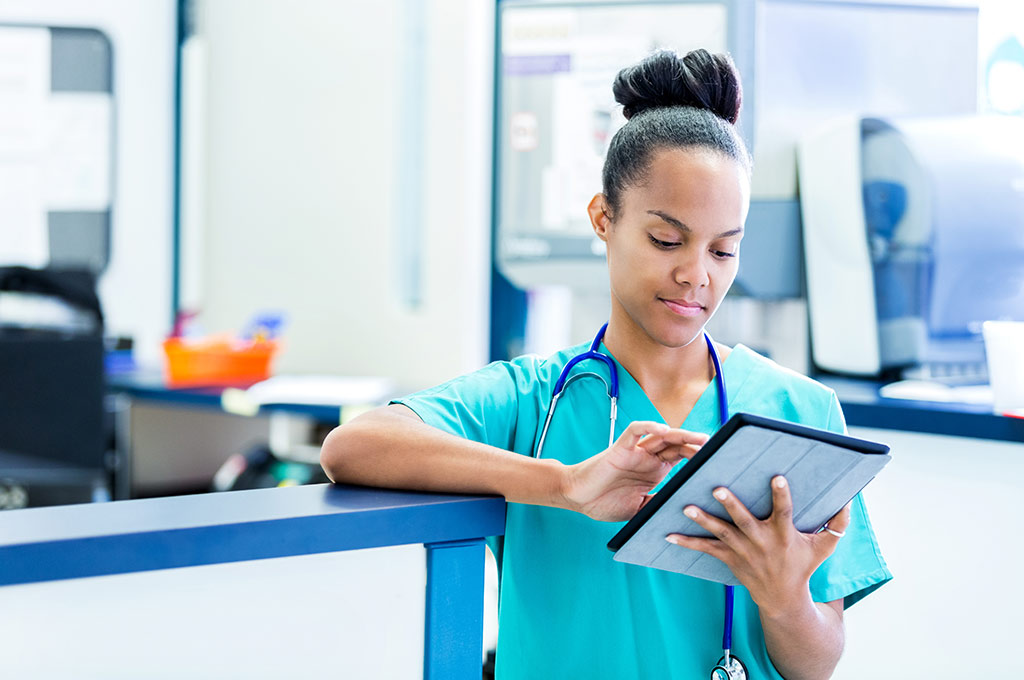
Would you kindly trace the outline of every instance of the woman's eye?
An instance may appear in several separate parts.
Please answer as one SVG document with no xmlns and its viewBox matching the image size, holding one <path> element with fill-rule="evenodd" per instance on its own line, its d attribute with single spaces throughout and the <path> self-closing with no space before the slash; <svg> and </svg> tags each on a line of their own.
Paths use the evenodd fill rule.
<svg viewBox="0 0 1024 680">
<path fill-rule="evenodd" d="M 716 257 L 721 258 L 731 258 L 736 256 L 736 252 L 729 252 L 717 250 L 712 250 L 712 254 Z"/>
<path fill-rule="evenodd" d="M 679 242 L 664 241 L 657 239 L 652 235 L 648 235 L 650 240 L 656 247 L 663 249 L 672 249 L 682 244 Z"/>
</svg>

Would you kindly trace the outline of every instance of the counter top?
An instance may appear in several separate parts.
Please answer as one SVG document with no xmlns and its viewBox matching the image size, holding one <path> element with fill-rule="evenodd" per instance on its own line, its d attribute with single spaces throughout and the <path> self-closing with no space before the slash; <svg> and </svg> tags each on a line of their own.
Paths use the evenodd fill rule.
<svg viewBox="0 0 1024 680">
<path fill-rule="evenodd" d="M 842 405 L 848 426 L 852 426 L 1015 442 L 1024 442 L 1024 419 L 994 414 L 987 405 L 893 399 L 881 397 L 878 391 L 884 383 L 820 374 L 815 379 L 836 391 Z"/>
<path fill-rule="evenodd" d="M 882 382 L 829 375 L 819 375 L 814 378 L 837 392 L 849 426 L 854 426 L 1016 442 L 1024 442 L 1024 419 L 994 414 L 988 406 L 976 404 L 922 401 L 884 398 L 879 395 Z M 122 392 L 137 398 L 187 406 L 221 409 L 224 387 L 198 388 L 168 388 L 160 374 L 134 373 L 108 377 L 108 390 Z M 322 422 L 337 423 L 339 416 L 338 407 L 301 404 L 265 404 L 260 409 L 261 413 L 280 410 L 309 416 Z"/>
<path fill-rule="evenodd" d="M 264 489 L 6 511 L 0 514 L 0 585 L 35 582 L 396 545 L 453 541 L 504 534 L 505 500 L 499 497 L 420 493 L 340 485 L 322 484 L 287 488 Z"/>
<path fill-rule="evenodd" d="M 252 383 L 230 386 L 204 387 L 169 387 L 160 371 L 136 371 L 128 373 L 111 374 L 106 377 L 108 392 L 122 393 L 134 398 L 165 404 L 224 410 L 223 397 L 225 390 L 232 388 L 244 390 Z M 339 422 L 339 409 L 338 405 L 290 404 L 262 404 L 259 409 L 260 415 L 276 411 L 281 411 L 310 417 L 321 423 L 335 424 Z"/>
</svg>

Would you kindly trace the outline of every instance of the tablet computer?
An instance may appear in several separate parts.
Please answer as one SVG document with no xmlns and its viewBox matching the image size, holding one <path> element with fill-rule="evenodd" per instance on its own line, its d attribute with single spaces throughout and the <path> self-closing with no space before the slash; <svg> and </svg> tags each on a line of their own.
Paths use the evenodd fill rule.
<svg viewBox="0 0 1024 680">
<path fill-rule="evenodd" d="M 739 413 L 731 417 L 687 463 L 654 496 L 608 543 L 617 561 L 668 570 L 731 585 L 740 584 L 726 565 L 713 556 L 666 542 L 665 537 L 672 533 L 704 537 L 712 535 L 683 513 L 684 508 L 693 504 L 711 515 L 732 522 L 725 510 L 712 496 L 713 490 L 724 485 L 757 517 L 765 520 L 772 512 L 771 478 L 779 474 L 786 476 L 793 501 L 793 521 L 799 532 L 815 533 L 838 512 L 892 459 L 887 445 L 761 416 Z"/>
</svg>

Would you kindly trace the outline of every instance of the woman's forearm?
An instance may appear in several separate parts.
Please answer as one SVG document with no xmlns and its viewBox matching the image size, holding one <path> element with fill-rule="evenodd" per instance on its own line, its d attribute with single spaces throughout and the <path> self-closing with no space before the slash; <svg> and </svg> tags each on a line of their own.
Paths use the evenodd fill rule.
<svg viewBox="0 0 1024 680">
<path fill-rule="evenodd" d="M 564 507 L 564 499 L 561 493 L 565 466 L 554 460 L 539 460 L 452 435 L 425 424 L 414 412 L 403 406 L 390 406 L 371 411 L 332 431 L 325 440 L 321 452 L 321 465 L 333 481 L 372 486 L 446 492 L 492 494 L 500 495 L 512 502 Z"/>
<path fill-rule="evenodd" d="M 823 680 L 832 676 L 841 655 L 845 639 L 841 600 L 828 603 L 817 603 L 812 601 L 808 592 L 806 599 L 784 612 L 769 612 L 762 610 L 760 616 L 768 653 L 777 670 L 787 680 Z"/>
</svg>

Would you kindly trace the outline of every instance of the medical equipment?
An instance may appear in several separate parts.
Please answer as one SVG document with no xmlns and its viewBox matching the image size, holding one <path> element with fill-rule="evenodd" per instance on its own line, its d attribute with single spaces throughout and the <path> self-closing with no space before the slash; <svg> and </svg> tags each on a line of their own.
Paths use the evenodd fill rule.
<svg viewBox="0 0 1024 680">
<path fill-rule="evenodd" d="M 610 403 L 609 447 L 613 445 L 619 393 L 619 384 L 616 365 L 612 357 L 598 351 L 608 326 L 606 322 L 597 333 L 588 351 L 581 353 L 566 363 L 556 382 L 551 403 L 548 408 L 538 445 L 533 457 L 540 458 L 546 436 L 558 401 L 568 386 L 574 381 L 588 377 L 594 377 L 605 382 L 601 376 L 594 372 L 579 373 L 570 377 L 571 371 L 581 362 L 592 359 L 604 363 L 609 369 L 609 381 L 606 385 Z M 711 671 L 711 680 L 746 680 L 747 672 L 741 661 L 731 653 L 734 603 L 734 586 L 725 586 L 725 611 L 722 642 L 723 654 Z M 715 371 L 715 380 L 718 397 L 720 424 L 724 424 L 729 418 L 728 398 L 719 356 L 709 335 L 705 332 L 704 337 Z"/>
<path fill-rule="evenodd" d="M 562 370 L 555 385 L 552 401 L 548 409 L 541 435 L 534 457 L 540 458 L 542 450 L 554 411 L 558 401 L 567 386 L 577 380 L 587 377 L 595 377 L 602 380 L 596 373 L 580 373 L 570 378 L 569 374 L 576 365 L 588 359 L 595 359 L 605 364 L 609 371 L 610 381 L 608 388 L 608 395 L 610 399 L 610 413 L 609 448 L 614 442 L 614 431 L 617 414 L 617 403 L 619 395 L 619 386 L 616 366 L 613 360 L 607 355 L 598 351 L 608 325 L 605 322 L 594 339 L 589 350 L 571 359 Z"/>
<path fill-rule="evenodd" d="M 985 374 L 982 322 L 997 319 L 1024 321 L 1024 120 L 1010 116 L 972 116 L 881 119 L 850 115 L 830 121 L 801 140 L 799 153 L 804 245 L 813 359 L 818 367 L 835 372 L 870 376 L 897 371 L 905 378 L 983 381 Z"/>
</svg>

